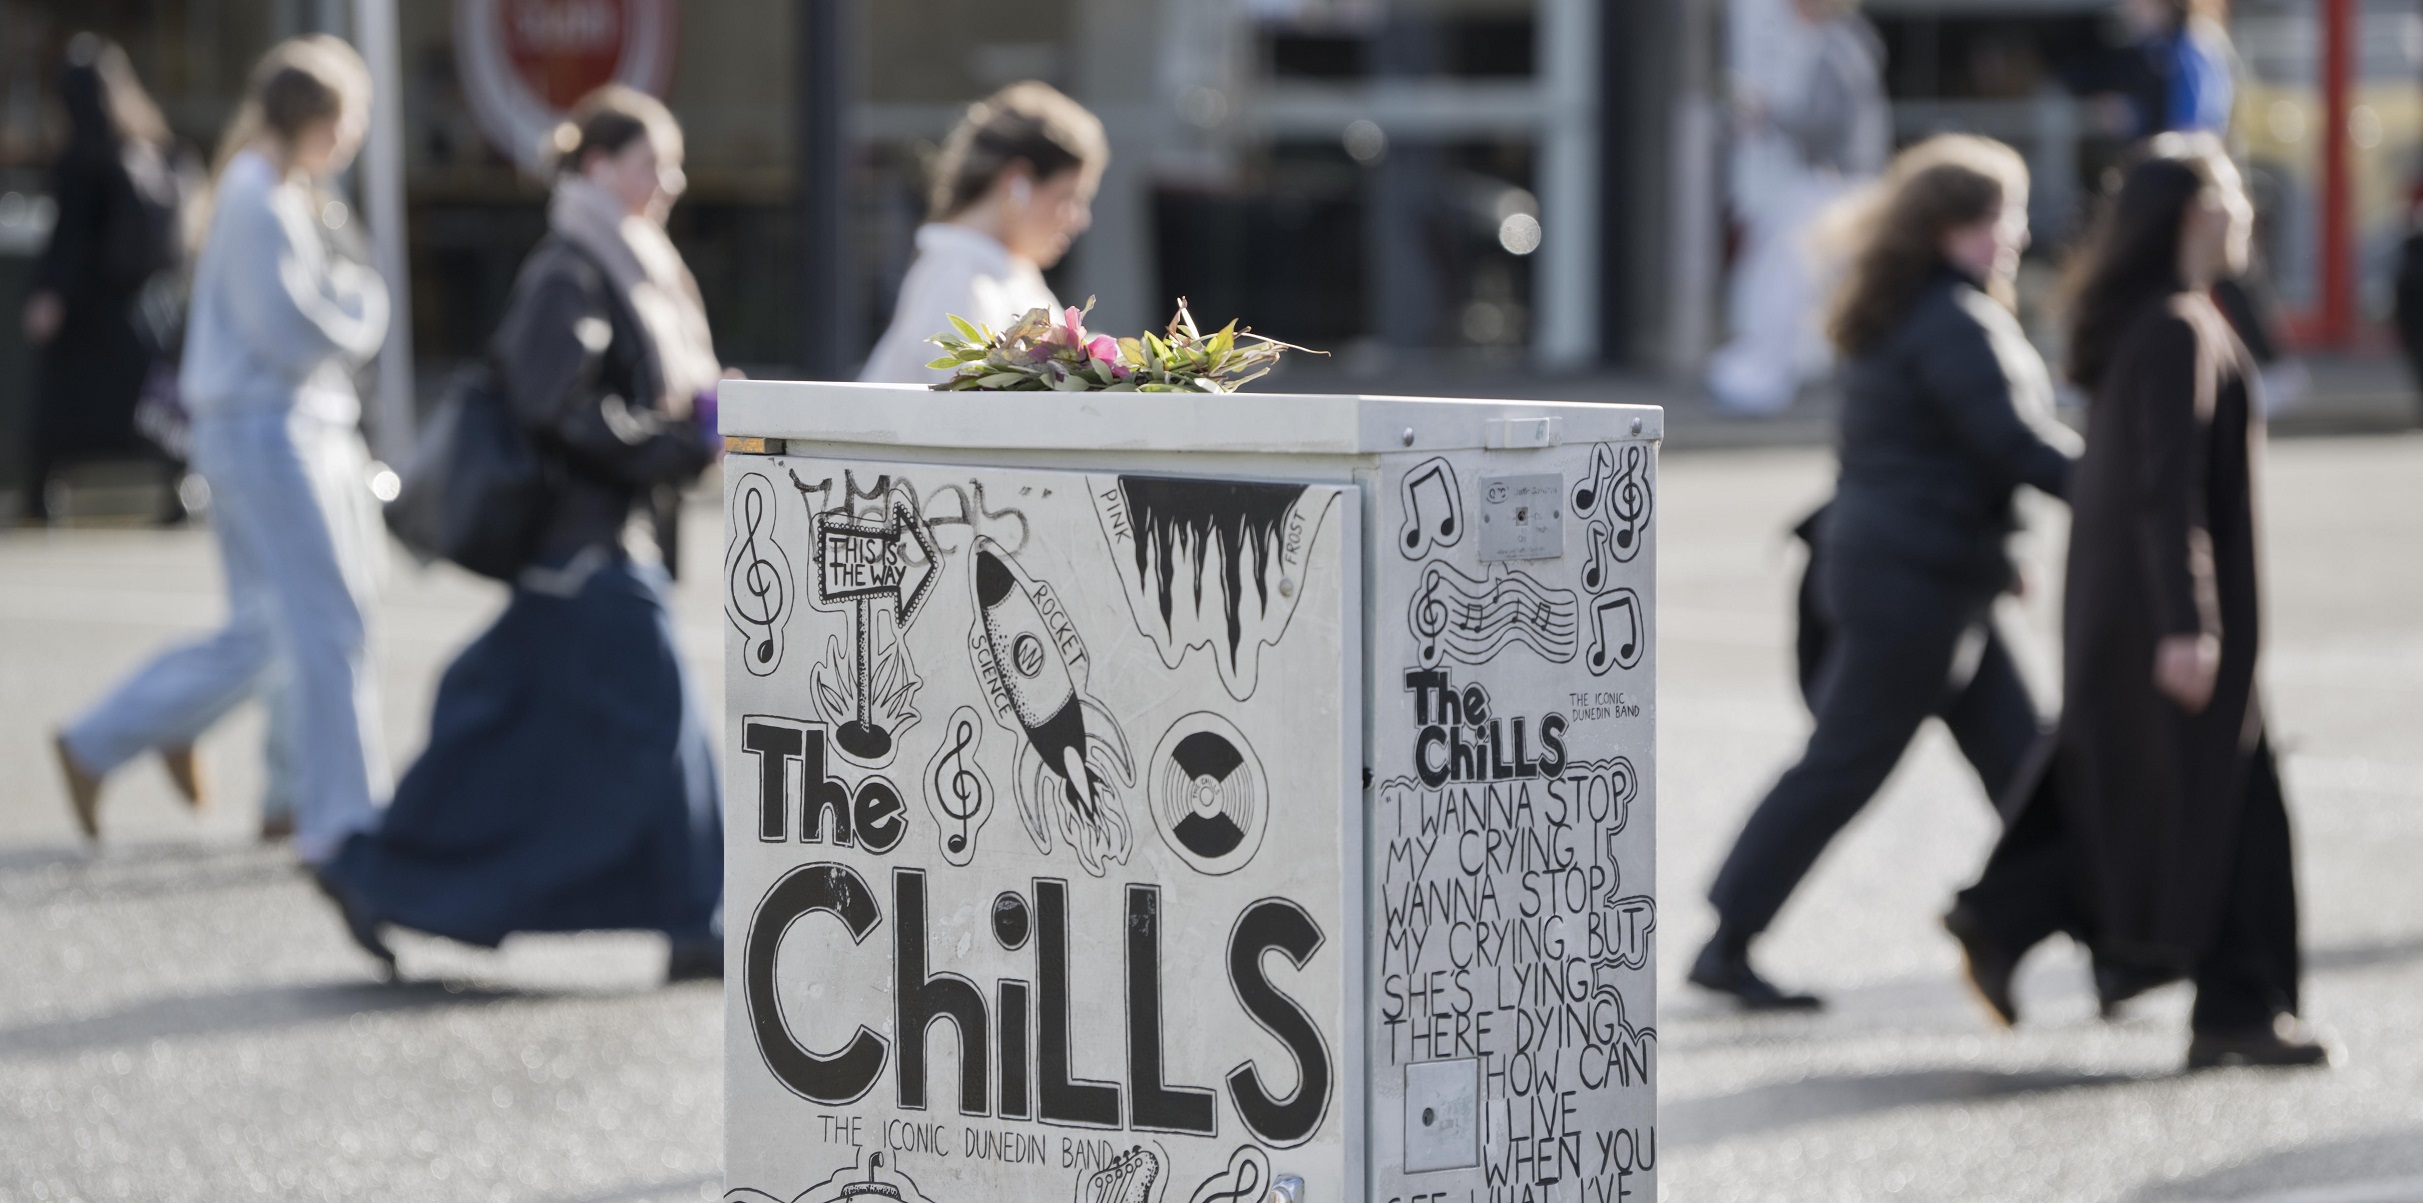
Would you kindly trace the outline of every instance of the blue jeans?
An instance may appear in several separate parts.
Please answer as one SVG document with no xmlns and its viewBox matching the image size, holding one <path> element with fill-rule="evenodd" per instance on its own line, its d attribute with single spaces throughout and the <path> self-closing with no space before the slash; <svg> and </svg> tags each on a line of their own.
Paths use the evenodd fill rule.
<svg viewBox="0 0 2423 1203">
<path fill-rule="evenodd" d="M 287 770 L 271 790 L 294 800 L 297 855 L 314 864 L 331 857 L 347 836 L 374 826 L 391 787 L 367 628 L 383 572 L 384 544 L 376 505 L 366 483 L 367 452 L 356 430 L 297 414 L 204 417 L 193 424 L 193 464 L 208 483 L 229 598 L 227 622 L 220 630 L 157 656 L 65 731 L 68 750 L 86 771 L 103 774 L 147 750 L 190 743 L 241 702 L 272 687 L 283 695 L 272 719 L 273 775 L 281 758 Z"/>
</svg>

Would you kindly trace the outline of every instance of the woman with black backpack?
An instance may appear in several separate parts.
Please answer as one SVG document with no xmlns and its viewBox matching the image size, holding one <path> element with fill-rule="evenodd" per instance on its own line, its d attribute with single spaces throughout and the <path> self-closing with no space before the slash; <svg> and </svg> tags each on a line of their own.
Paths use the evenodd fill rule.
<svg viewBox="0 0 2423 1203">
<path fill-rule="evenodd" d="M 712 447 L 691 409 L 722 378 L 696 287 L 661 223 L 683 188 L 681 131 L 661 102 L 628 88 L 608 87 L 583 100 L 557 138 L 561 166 L 549 207 L 549 233 L 524 263 L 490 355 L 491 384 L 529 439 L 543 482 L 520 535 L 529 551 L 504 614 L 451 664 L 440 685 L 427 748 L 401 781 L 380 828 L 352 839 L 320 877 L 365 950 L 394 966 L 379 929 L 387 923 L 489 947 L 511 933 L 646 928 L 671 937 L 670 978 L 720 975 L 721 941 L 715 930 L 722 879 L 720 796 L 712 742 L 675 644 L 664 594 L 671 557 L 661 548 L 676 490 L 711 463 Z M 656 519 L 662 564 L 624 548 L 624 530 L 641 511 Z"/>
</svg>

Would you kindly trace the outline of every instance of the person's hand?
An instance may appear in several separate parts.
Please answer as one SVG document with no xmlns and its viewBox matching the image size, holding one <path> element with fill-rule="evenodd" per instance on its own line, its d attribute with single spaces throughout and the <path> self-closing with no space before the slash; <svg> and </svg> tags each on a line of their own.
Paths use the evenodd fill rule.
<svg viewBox="0 0 2423 1203">
<path fill-rule="evenodd" d="M 45 290 L 35 292 L 28 298 L 23 311 L 23 331 L 27 342 L 35 347 L 45 345 L 55 337 L 63 323 L 64 315 L 63 301 L 56 292 Z"/>
<path fill-rule="evenodd" d="M 2157 645 L 2153 674 L 2155 687 L 2190 714 L 2199 714 L 2210 704 L 2216 685 L 2220 660 L 2219 640 L 2209 634 L 2165 636 Z"/>
</svg>

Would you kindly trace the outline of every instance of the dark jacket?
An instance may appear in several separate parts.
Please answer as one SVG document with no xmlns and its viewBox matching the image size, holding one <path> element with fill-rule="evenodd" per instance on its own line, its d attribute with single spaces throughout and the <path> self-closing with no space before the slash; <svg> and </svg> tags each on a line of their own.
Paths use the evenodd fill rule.
<svg viewBox="0 0 2423 1203">
<path fill-rule="evenodd" d="M 2023 483 L 2058 496 L 2068 487 L 2075 437 L 2053 419 L 2050 377 L 2012 314 L 1966 278 L 1946 268 L 1928 283 L 1899 327 L 1880 345 L 1851 359 L 1845 367 L 1837 494 L 1825 532 L 1830 550 L 1920 566 L 1993 588 L 2006 587 L 2011 572 L 2003 544 L 2014 525 L 2012 494 Z"/>
<path fill-rule="evenodd" d="M 671 536 L 679 486 L 691 480 L 711 461 L 711 449 L 694 424 L 663 414 L 656 404 L 663 391 L 656 355 L 638 317 L 589 256 L 551 234 L 526 259 L 492 346 L 493 363 L 515 411 L 550 461 L 551 494 L 537 544 L 538 561 L 553 564 L 589 545 L 617 546 L 634 505 L 648 505 L 668 570 L 677 562 Z"/>
<path fill-rule="evenodd" d="M 132 415 L 146 375 L 163 350 L 137 326 L 136 298 L 148 281 L 182 262 L 176 219 L 182 204 L 181 181 L 164 155 L 148 146 L 91 143 L 72 146 L 53 168 L 50 181 L 59 214 L 51 237 L 34 269 L 33 287 L 60 295 L 64 320 L 55 338 L 39 350 L 34 438 L 45 457 L 122 453 L 140 450 Z"/>
<path fill-rule="evenodd" d="M 2183 969 L 2210 944 L 2224 906 L 2250 763 L 2265 732 L 2254 680 L 2261 635 L 2253 472 L 2263 434 L 2248 385 L 2252 362 L 2220 312 L 2202 295 L 2182 293 L 2145 305 L 2132 317 L 2094 394 L 2086 447 L 2071 496 L 2073 520 L 2065 596 L 2065 698 L 2050 779 L 2084 869 L 2098 952 L 2130 961 Z M 2156 643 L 2166 635 L 2216 634 L 2222 657 L 2214 699 L 2203 713 L 2191 716 L 2152 685 Z"/>
</svg>

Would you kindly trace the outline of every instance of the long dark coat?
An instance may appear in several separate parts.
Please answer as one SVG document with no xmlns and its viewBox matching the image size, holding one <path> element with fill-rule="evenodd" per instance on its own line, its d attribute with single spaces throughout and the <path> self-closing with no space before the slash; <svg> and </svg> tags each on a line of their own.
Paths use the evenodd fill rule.
<svg viewBox="0 0 2423 1203">
<path fill-rule="evenodd" d="M 2131 318 L 2091 404 L 2086 445 L 2069 493 L 2073 517 L 2065 601 L 2065 698 L 2053 757 L 2028 805 L 2057 798 L 2081 868 L 2078 880 L 2099 952 L 2116 960 L 2185 971 L 2213 942 L 2237 853 L 2243 795 L 2264 722 L 2255 686 L 2261 619 L 2254 483 L 2264 435 L 2250 394 L 2251 361 L 2220 311 L 2201 294 L 2182 293 L 2147 303 Z M 2154 688 L 2152 670 L 2159 638 L 2202 633 L 2218 635 L 2222 651 L 2216 691 L 2204 712 L 2193 716 Z"/>
<path fill-rule="evenodd" d="M 80 144 L 63 155 L 50 174 L 59 219 L 35 270 L 34 287 L 60 295 L 65 318 L 55 338 L 39 350 L 33 435 L 39 459 L 50 460 L 134 452 L 142 448 L 133 424 L 133 410 L 157 351 L 138 330 L 133 311 L 136 294 L 154 274 L 175 266 L 174 222 L 160 214 L 178 205 L 174 173 L 151 148 Z"/>
</svg>

